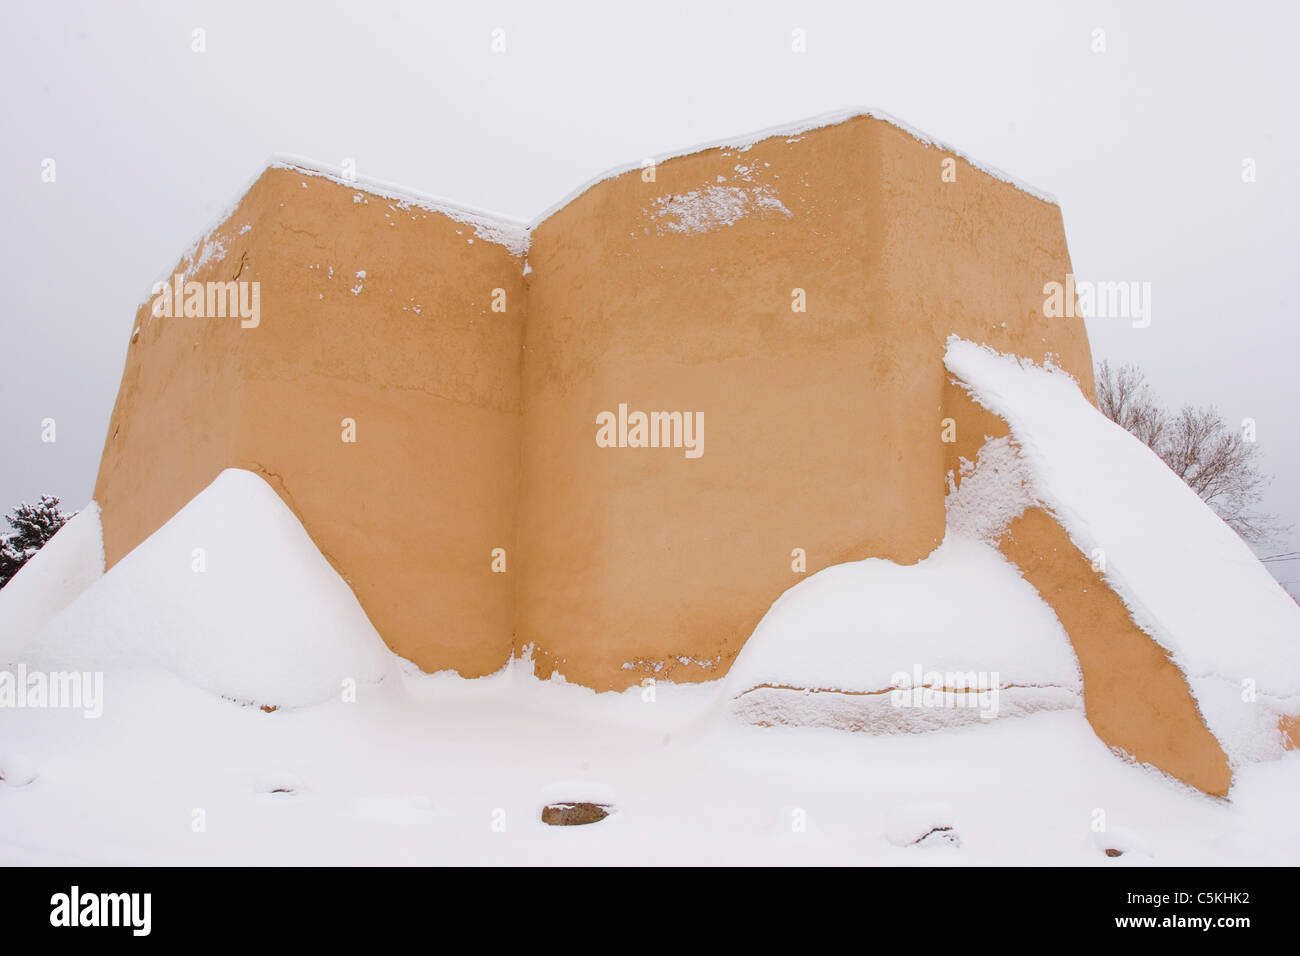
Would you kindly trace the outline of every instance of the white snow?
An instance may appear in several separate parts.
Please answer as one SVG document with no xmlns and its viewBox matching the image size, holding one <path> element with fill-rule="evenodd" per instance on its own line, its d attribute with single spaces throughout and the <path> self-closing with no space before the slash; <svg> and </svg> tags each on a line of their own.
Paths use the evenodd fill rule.
<svg viewBox="0 0 1300 956">
<path fill-rule="evenodd" d="M 948 803 L 937 800 L 923 800 L 901 804 L 893 808 L 885 818 L 885 836 L 889 843 L 899 847 L 935 845 L 927 838 L 945 833 L 955 834 L 955 811 Z M 954 845 L 949 841 L 940 839 L 940 842 Z"/>
<path fill-rule="evenodd" d="M 760 142 L 769 138 L 784 137 L 788 143 L 798 142 L 801 134 L 842 123 L 855 118 L 865 116 L 889 123 L 926 145 L 963 160 L 987 174 L 1045 202 L 1057 204 L 1055 197 L 990 165 L 975 160 L 882 110 L 866 107 L 857 107 L 830 112 L 790 123 L 675 150 L 655 157 L 653 163 L 658 164 L 677 158 L 714 149 L 732 149 L 743 152 Z M 609 169 L 588 181 L 549 207 L 531 221 L 527 227 L 530 231 L 601 182 L 644 168 L 644 160 Z"/>
<path fill-rule="evenodd" d="M 474 227 L 476 237 L 505 247 L 512 256 L 521 257 L 527 254 L 530 238 L 530 226 L 506 216 L 475 209 L 438 197 L 422 194 L 404 187 L 380 181 L 354 176 L 345 176 L 340 168 L 303 157 L 286 154 L 275 154 L 268 163 L 268 168 L 280 168 L 326 179 L 374 196 L 397 201 L 403 209 L 411 206 L 441 214 L 452 220 Z M 360 201 L 354 193 L 354 204 Z"/>
<path fill-rule="evenodd" d="M 777 210 L 788 216 L 793 215 L 780 201 L 770 186 L 729 186 L 709 185 L 686 193 L 660 197 L 653 201 L 646 213 L 651 220 L 659 223 L 658 234 L 669 232 L 687 234 L 704 233 L 720 227 L 730 226 L 751 213 L 766 210 Z"/>
<path fill-rule="evenodd" d="M 30 558 L 4 588 L 0 588 L 0 664 L 13 663 L 20 648 L 54 617 L 103 575 L 105 562 L 98 505 L 93 501 L 64 524 L 36 554 Z"/>
<path fill-rule="evenodd" d="M 0 864 L 374 865 L 689 864 L 1114 865 L 1092 841 L 1092 809 L 1104 806 L 1112 820 L 1142 834 L 1155 862 L 1167 865 L 1294 864 L 1300 831 L 1293 798 L 1300 785 L 1300 753 L 1240 770 L 1229 803 L 1208 798 L 1113 756 L 1076 709 L 921 735 L 874 736 L 819 729 L 745 727 L 712 712 L 721 686 L 660 684 L 655 704 L 644 703 L 638 689 L 610 695 L 537 679 L 518 666 L 492 677 L 466 681 L 451 675 L 415 675 L 362 687 L 357 700 L 271 713 L 230 703 L 162 673 L 129 668 L 116 677 L 103 718 L 90 722 L 67 710 L 17 710 L 0 719 L 0 753 L 19 745 L 41 769 L 40 777 L 21 789 L 0 786 Z M 616 791 L 619 811 L 596 827 L 549 828 L 539 820 L 538 799 L 546 784 L 565 779 L 598 781 Z M 889 842 L 901 808 L 936 801 L 949 805 L 961 850 L 928 850 Z M 255 793 L 253 780 L 284 767 L 308 785 L 292 795 Z M 206 816 L 206 832 L 192 827 L 196 808 Z"/>
<path fill-rule="evenodd" d="M 1105 830 L 1093 831 L 1092 842 L 1100 852 L 1104 853 L 1108 850 L 1118 851 L 1131 862 L 1138 860 L 1145 862 L 1154 862 L 1150 849 L 1141 836 L 1127 827 L 1107 823 Z"/>
<path fill-rule="evenodd" d="M 281 768 L 261 772 L 254 778 L 253 787 L 254 792 L 272 794 L 295 794 L 306 788 L 302 780 L 294 771 Z"/>
<path fill-rule="evenodd" d="M 825 568 L 784 593 L 770 608 L 740 652 L 723 685 L 736 713 L 743 721 L 843 727 L 888 732 L 934 729 L 954 724 L 986 721 L 993 701 L 961 707 L 957 693 L 942 697 L 943 706 L 899 707 L 887 690 L 909 684 L 896 679 L 899 674 L 941 674 L 984 675 L 976 686 L 999 688 L 994 716 L 1019 716 L 1034 710 L 1078 707 L 1081 677 L 1069 640 L 1054 614 L 1011 564 L 985 542 L 950 534 L 938 549 L 918 564 L 907 566 L 876 558 Z"/>
<path fill-rule="evenodd" d="M 913 567 L 874 559 L 828 568 L 794 587 L 774 604 L 724 681 L 607 694 L 533 676 L 527 659 L 477 680 L 421 672 L 383 647 L 350 592 L 272 489 L 251 472 L 227 471 L 159 530 L 54 617 L 21 656 L 31 666 L 48 660 L 108 668 L 103 715 L 89 722 L 74 708 L 13 708 L 0 716 L 0 820 L 0 864 L 588 864 L 1182 865 L 1293 864 L 1300 834 L 1293 798 L 1300 786 L 1300 751 L 1238 768 L 1228 803 L 1210 798 L 1116 755 L 1097 738 L 1078 705 L 1079 672 L 1059 624 L 1028 583 L 984 540 L 1007 516 L 993 504 L 1004 488 L 1040 493 L 1051 436 L 1032 442 L 1036 402 L 1051 406 L 1072 428 L 1073 405 L 1053 390 L 1061 375 L 1014 364 L 966 371 L 1016 412 L 1021 377 L 1034 379 L 1027 426 L 1011 413 L 1014 442 L 987 447 L 949 503 L 949 534 L 937 552 Z M 831 689 L 809 697 L 851 699 L 858 689 L 879 690 L 915 663 L 936 671 L 998 671 L 1001 684 L 1038 681 L 1074 703 L 1067 710 L 1020 708 L 1025 717 L 917 734 L 861 734 L 816 727 L 753 727 L 734 720 L 735 694 L 757 680 Z M 598 827 L 549 827 L 540 821 L 539 801 L 615 802 L 619 811 Z M 957 366 L 1003 361 L 954 349 L 948 355 Z M 1103 838 L 1092 831 L 1098 806 L 1117 822 Z M 960 850 L 940 835 L 915 841 L 936 826 L 953 826 Z M 20 599 L 36 603 L 54 559 Z M 357 679 L 355 699 L 337 693 L 345 676 Z M 1075 454 L 1087 457 L 1098 436 L 1087 434 Z M 194 572 L 194 548 L 204 548 L 205 572 Z M 1125 856 L 1110 859 L 1102 851 L 1118 840 Z M 269 713 L 243 702 L 279 704 Z"/>
<path fill-rule="evenodd" d="M 363 193 L 446 215 L 450 219 L 472 226 L 478 238 L 503 246 L 515 257 L 527 256 L 532 230 L 590 189 L 608 179 L 645 168 L 645 160 L 609 169 L 595 176 L 528 221 L 472 207 L 390 183 L 344 173 L 342 168 L 297 155 L 278 153 L 269 158 L 266 168 L 282 168 L 332 181 L 360 191 L 353 194 L 353 204 L 365 202 Z M 986 164 L 977 161 L 881 110 L 862 107 L 830 112 L 788 124 L 675 150 L 657 157 L 656 163 L 713 149 L 732 149 L 742 152 L 767 138 L 784 137 L 787 143 L 798 142 L 801 134 L 864 116 L 890 123 L 925 145 L 966 161 L 970 165 L 1043 201 L 1056 204 L 1055 197 Z M 260 174 L 260 170 L 190 246 L 182 261 L 194 264 L 196 254 L 201 248 L 206 256 L 210 237 L 230 217 Z M 141 304 L 151 301 L 151 293 Z"/>
<path fill-rule="evenodd" d="M 241 702 L 276 707 L 305 705 L 340 696 L 345 679 L 359 684 L 379 680 L 388 668 L 389 654 L 350 590 L 316 548 L 292 512 L 258 475 L 230 468 L 55 617 L 21 652 L 26 664 L 54 669 L 76 663 L 77 669 L 156 665 L 216 694 Z M 114 696 L 115 675 L 105 678 L 105 698 Z"/>
<path fill-rule="evenodd" d="M 591 780 L 575 779 L 551 783 L 541 789 L 538 800 L 538 809 L 548 805 L 559 804 L 589 803 L 607 806 L 616 806 L 617 802 L 614 790 L 606 784 Z"/>
<path fill-rule="evenodd" d="M 1034 501 L 1029 491 L 1031 479 L 1027 466 L 1014 443 L 1007 437 L 989 439 L 978 453 L 975 463 L 962 458 L 958 476 L 948 475 L 948 495 L 946 499 L 946 525 L 949 533 L 995 544 L 1009 526 Z"/>
<path fill-rule="evenodd" d="M 975 463 L 963 461 L 960 488 L 950 476 L 945 540 L 937 550 L 914 566 L 874 558 L 825 568 L 786 592 L 773 604 L 741 651 L 724 682 L 732 716 L 747 724 L 837 728 L 875 733 L 916 733 L 1082 706 L 1080 671 L 1069 640 L 1054 612 L 994 546 L 998 535 L 1029 503 L 1027 466 L 1006 438 L 988 441 Z"/>
<path fill-rule="evenodd" d="M 195 246 L 191 248 L 183 258 L 181 264 L 182 281 L 187 281 L 191 278 L 205 265 L 209 262 L 220 262 L 225 258 L 227 251 L 223 243 L 208 233 Z"/>
<path fill-rule="evenodd" d="M 1121 597 L 1142 629 L 1167 650 L 1186 676 L 1206 722 L 1234 763 L 1278 754 L 1282 746 L 1277 714 L 1300 712 L 1300 610 L 1242 540 L 1144 444 L 1095 410 L 1066 372 L 1002 354 L 953 336 L 946 350 L 946 365 L 979 404 L 1005 419 L 1030 476 L 1032 497 L 1052 512 L 1084 555 L 1103 548 L 1106 582 Z"/>
<path fill-rule="evenodd" d="M 23 787 L 32 783 L 39 775 L 36 766 L 33 761 L 22 753 L 10 751 L 0 754 L 0 781 L 4 786 L 15 787 Z"/>
</svg>

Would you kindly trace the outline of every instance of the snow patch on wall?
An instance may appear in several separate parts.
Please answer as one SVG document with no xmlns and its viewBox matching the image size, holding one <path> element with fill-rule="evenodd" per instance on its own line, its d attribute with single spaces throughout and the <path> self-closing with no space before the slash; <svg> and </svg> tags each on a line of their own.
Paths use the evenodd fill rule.
<svg viewBox="0 0 1300 956">
<path fill-rule="evenodd" d="M 209 233 L 187 252 L 181 262 L 181 273 L 183 281 L 188 281 L 201 269 L 210 262 L 221 262 L 228 253 L 224 244 Z"/>
<path fill-rule="evenodd" d="M 1012 522 L 1035 503 L 1030 490 L 1032 478 L 1026 463 L 1009 437 L 988 440 L 978 453 L 976 463 L 962 457 L 957 476 L 949 472 L 946 505 L 948 531 L 972 538 L 994 543 L 1003 535 Z"/>
<path fill-rule="evenodd" d="M 744 186 L 713 184 L 687 193 L 657 198 L 645 212 L 651 220 L 658 223 L 658 233 L 698 234 L 733 225 L 748 214 L 776 209 L 788 217 L 793 214 L 783 205 L 772 188 L 766 185 Z"/>
</svg>

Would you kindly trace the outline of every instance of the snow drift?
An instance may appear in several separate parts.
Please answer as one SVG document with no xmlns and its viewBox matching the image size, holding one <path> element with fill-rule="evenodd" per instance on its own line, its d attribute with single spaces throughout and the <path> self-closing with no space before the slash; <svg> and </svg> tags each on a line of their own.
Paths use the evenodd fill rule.
<svg viewBox="0 0 1300 956">
<path fill-rule="evenodd" d="M 1234 762 L 1276 755 L 1282 746 L 1278 715 L 1300 711 L 1300 609 L 1268 573 L 1241 539 L 1143 443 L 1096 411 L 1069 374 L 950 337 L 944 362 L 974 401 L 1006 420 L 1025 470 L 1029 498 L 1050 512 L 1084 555 L 1104 551 L 1104 580 L 1126 605 L 1135 623 L 1166 651 L 1186 676 L 1205 723 Z"/>
<path fill-rule="evenodd" d="M 47 623 L 103 575 L 105 562 L 98 505 L 94 501 L 68 520 L 40 550 L 28 560 L 0 592 L 0 663 L 12 662 L 20 648 Z"/>
<path fill-rule="evenodd" d="M 372 682 L 383 677 L 391 656 L 348 587 L 320 553 L 290 509 L 262 479 L 249 471 L 229 469 L 50 621 L 23 652 L 27 664 L 107 668 L 120 665 L 157 665 L 200 687 L 235 700 L 269 706 L 296 706 L 321 701 L 339 694 L 343 681 Z"/>
<path fill-rule="evenodd" d="M 878 558 L 827 567 L 784 593 L 762 619 L 731 668 L 724 686 L 734 715 L 748 723 L 826 726 L 877 732 L 910 732 L 985 721 L 989 718 L 1080 706 L 1081 676 L 1067 637 L 1055 615 L 1011 564 L 986 543 L 951 533 L 940 548 L 916 565 L 906 566 Z M 997 689 L 997 701 L 968 699 L 947 680 L 931 681 L 930 675 L 984 675 L 986 687 Z M 943 687 L 922 706 L 890 692 L 892 688 L 915 685 L 918 671 L 928 685 Z"/>
</svg>

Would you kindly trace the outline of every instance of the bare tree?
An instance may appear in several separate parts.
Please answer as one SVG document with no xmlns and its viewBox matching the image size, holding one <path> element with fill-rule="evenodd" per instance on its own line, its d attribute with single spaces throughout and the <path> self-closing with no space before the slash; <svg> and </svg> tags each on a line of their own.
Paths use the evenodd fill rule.
<svg viewBox="0 0 1300 956">
<path fill-rule="evenodd" d="M 1099 410 L 1148 446 L 1246 541 L 1259 542 L 1270 540 L 1289 528 L 1275 517 L 1255 510 L 1270 479 L 1259 470 L 1259 447 L 1228 426 L 1214 406 L 1201 407 L 1185 406 L 1173 416 L 1157 401 L 1138 366 L 1129 363 L 1115 370 L 1104 360 L 1096 370 L 1096 389 Z"/>
<path fill-rule="evenodd" d="M 1156 399 L 1137 366 L 1132 364 L 1121 366 L 1118 370 L 1112 369 L 1107 361 L 1102 361 L 1096 372 L 1096 390 L 1098 405 L 1104 415 L 1119 424 L 1150 447 L 1154 448 L 1168 421 L 1168 415 Z"/>
</svg>

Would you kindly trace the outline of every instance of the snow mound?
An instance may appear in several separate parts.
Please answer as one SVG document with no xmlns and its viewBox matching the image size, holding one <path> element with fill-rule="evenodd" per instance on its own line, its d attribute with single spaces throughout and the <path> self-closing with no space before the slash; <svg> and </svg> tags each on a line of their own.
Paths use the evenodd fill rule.
<svg viewBox="0 0 1300 956">
<path fill-rule="evenodd" d="M 373 682 L 383 677 L 391 657 L 351 591 L 317 549 L 293 513 L 258 475 L 230 468 L 51 621 L 25 649 L 26 661 L 84 668 L 135 665 L 159 666 L 202 688 L 240 702 L 276 706 L 300 706 L 338 696 L 344 681 Z"/>
<path fill-rule="evenodd" d="M 1011 564 L 988 544 L 950 533 L 940 547 L 917 565 L 906 566 L 878 558 L 828 567 L 787 591 L 773 604 L 741 651 L 727 676 L 725 690 L 734 714 L 749 723 L 809 724 L 886 732 L 923 730 L 1046 709 L 1079 707 L 1081 674 L 1067 637 L 1056 616 Z M 902 687 L 914 691 L 906 700 L 890 690 Z M 989 693 L 968 694 L 973 686 Z"/>
<path fill-rule="evenodd" d="M 1083 554 L 1104 549 L 1106 582 L 1127 605 L 1136 624 L 1164 648 L 1185 674 L 1206 723 L 1235 763 L 1280 753 L 1279 714 L 1300 711 L 1300 609 L 1271 576 L 1242 540 L 1144 444 L 1098 412 L 1066 372 L 1002 354 L 953 336 L 948 341 L 945 364 L 978 404 L 1005 419 L 1030 475 L 1030 495 L 1051 512 Z"/>
<path fill-rule="evenodd" d="M 15 752 L 0 754 L 0 782 L 11 787 L 23 787 L 33 782 L 38 777 L 38 771 L 34 762 L 25 755 Z"/>
<path fill-rule="evenodd" d="M 55 534 L 18 572 L 0 592 L 0 662 L 13 662 L 19 650 L 43 627 L 104 574 L 105 561 L 98 505 L 94 501 L 66 522 Z"/>
</svg>

